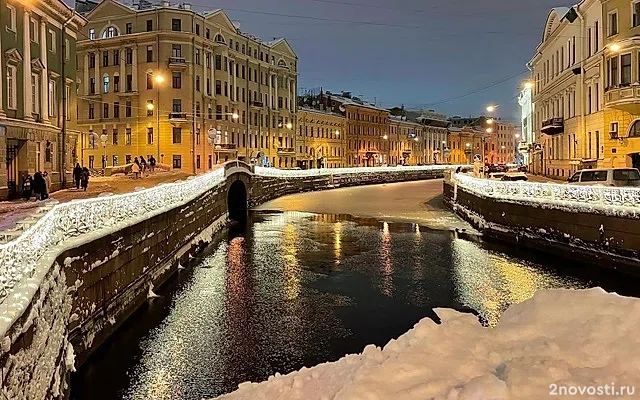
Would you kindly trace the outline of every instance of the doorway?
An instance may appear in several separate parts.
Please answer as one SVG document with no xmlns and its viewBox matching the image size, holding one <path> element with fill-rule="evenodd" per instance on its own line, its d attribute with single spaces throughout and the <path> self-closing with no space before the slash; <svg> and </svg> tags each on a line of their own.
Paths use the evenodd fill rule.
<svg viewBox="0 0 640 400">
<path fill-rule="evenodd" d="M 630 154 L 632 167 L 635 168 L 640 169 L 640 153 L 632 153 L 634 154 Z"/>
</svg>

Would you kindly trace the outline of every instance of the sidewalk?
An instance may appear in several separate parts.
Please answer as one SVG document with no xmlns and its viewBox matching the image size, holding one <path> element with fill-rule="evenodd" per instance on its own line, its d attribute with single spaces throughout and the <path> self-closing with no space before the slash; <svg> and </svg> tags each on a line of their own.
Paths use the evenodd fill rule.
<svg viewBox="0 0 640 400">
<path fill-rule="evenodd" d="M 76 199 L 83 199 L 96 197 L 103 193 L 107 193 L 120 194 L 134 191 L 137 187 L 143 187 L 147 188 L 155 186 L 162 183 L 173 182 L 184 179 L 191 175 L 185 172 L 179 171 L 171 171 L 167 172 L 155 172 L 150 174 L 146 174 L 144 178 L 135 180 L 132 176 L 118 175 L 107 177 L 91 177 L 89 183 L 87 191 L 72 189 L 67 189 L 58 191 L 51 194 L 49 198 L 62 202 L 67 202 Z M 50 200 L 42 201 L 35 201 L 33 199 L 27 202 L 23 200 L 4 201 L 0 202 L 0 232 L 16 227 L 16 223 L 32 215 L 38 208 L 47 204 Z"/>
</svg>

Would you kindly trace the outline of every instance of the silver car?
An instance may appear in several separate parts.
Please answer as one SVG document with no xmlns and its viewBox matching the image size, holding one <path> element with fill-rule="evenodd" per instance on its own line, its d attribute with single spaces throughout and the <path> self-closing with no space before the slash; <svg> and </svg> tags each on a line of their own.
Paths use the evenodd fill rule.
<svg viewBox="0 0 640 400">
<path fill-rule="evenodd" d="M 601 186 L 624 187 L 640 187 L 640 171 L 635 168 L 612 168 L 608 169 L 586 169 L 575 172 L 568 180 L 568 184 L 575 185 L 590 185 Z"/>
</svg>

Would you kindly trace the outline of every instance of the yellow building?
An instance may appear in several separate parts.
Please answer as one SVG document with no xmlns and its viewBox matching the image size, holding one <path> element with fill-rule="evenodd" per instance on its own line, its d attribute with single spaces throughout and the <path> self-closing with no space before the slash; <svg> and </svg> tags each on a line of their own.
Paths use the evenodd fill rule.
<svg viewBox="0 0 640 400">
<path fill-rule="evenodd" d="M 81 157 L 85 165 L 96 168 L 130 163 L 136 157 L 153 155 L 158 162 L 193 173 L 207 170 L 216 163 L 235 158 L 258 164 L 286 168 L 295 166 L 294 136 L 296 120 L 297 57 L 285 39 L 264 42 L 238 29 L 222 10 L 201 14 L 194 12 L 189 4 L 172 5 L 164 0 L 158 5 L 142 2 L 135 6 L 128 6 L 113 0 L 105 0 L 94 7 L 92 2 L 77 2 L 77 8 L 84 13 L 89 22 L 84 30 L 84 40 L 78 42 L 79 124 L 82 131 Z"/>
<path fill-rule="evenodd" d="M 298 123 L 298 134 L 296 137 L 296 155 L 298 166 L 303 169 L 318 168 L 331 168 L 346 167 L 346 145 L 345 134 L 346 118 L 340 114 L 308 108 L 299 108 L 297 113 Z"/>
<path fill-rule="evenodd" d="M 482 150 L 486 132 L 470 127 L 458 128 L 460 127 L 449 127 L 448 140 L 448 146 L 450 150 L 449 163 L 452 164 L 471 164 L 474 162 L 474 158 L 482 159 L 483 153 L 483 148 Z"/>
<path fill-rule="evenodd" d="M 598 166 L 605 167 L 632 167 L 640 168 L 640 44 L 638 37 L 640 33 L 640 2 L 634 1 L 611 0 L 603 2 L 602 9 L 605 67 L 604 104 L 605 108 L 603 126 L 599 129 L 603 132 L 602 139 L 602 158 L 598 161 Z"/>
<path fill-rule="evenodd" d="M 391 116 L 388 138 L 389 156 L 389 165 L 415 165 L 425 163 L 425 152 L 423 147 L 425 134 L 424 126 L 415 122 L 407 121 L 405 117 Z"/>
</svg>

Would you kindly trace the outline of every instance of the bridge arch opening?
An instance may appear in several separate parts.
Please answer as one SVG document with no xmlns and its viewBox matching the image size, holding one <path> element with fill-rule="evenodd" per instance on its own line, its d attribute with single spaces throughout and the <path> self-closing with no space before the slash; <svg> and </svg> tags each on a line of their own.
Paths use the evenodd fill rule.
<svg viewBox="0 0 640 400">
<path fill-rule="evenodd" d="M 248 215 L 247 198 L 247 192 L 246 187 L 243 181 L 238 180 L 232 183 L 228 189 L 227 200 L 227 207 L 230 219 L 236 221 L 241 222 L 246 220 Z"/>
</svg>

